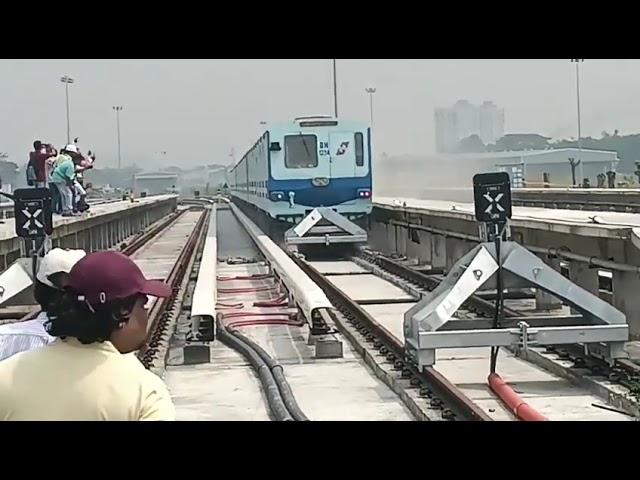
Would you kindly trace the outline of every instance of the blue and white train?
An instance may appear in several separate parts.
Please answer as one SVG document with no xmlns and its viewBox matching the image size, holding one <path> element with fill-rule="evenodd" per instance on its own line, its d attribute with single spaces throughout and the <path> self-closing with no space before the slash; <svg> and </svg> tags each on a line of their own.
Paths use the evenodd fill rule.
<svg viewBox="0 0 640 480">
<path fill-rule="evenodd" d="M 296 118 L 293 122 L 270 125 L 254 145 L 228 173 L 229 192 L 232 196 L 256 207 L 273 219 L 294 224 L 299 222 L 316 207 L 330 207 L 348 219 L 353 220 L 367 216 L 372 210 L 372 171 L 371 130 L 368 124 L 322 116 Z"/>
</svg>

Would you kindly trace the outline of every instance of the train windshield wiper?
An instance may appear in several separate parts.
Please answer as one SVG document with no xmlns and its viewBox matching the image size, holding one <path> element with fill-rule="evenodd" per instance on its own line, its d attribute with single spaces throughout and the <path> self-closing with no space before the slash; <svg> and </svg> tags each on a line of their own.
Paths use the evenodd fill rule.
<svg viewBox="0 0 640 480">
<path fill-rule="evenodd" d="M 309 149 L 306 143 L 305 135 L 300 131 L 299 130 L 299 135 L 301 136 L 303 144 L 307 154 L 307 156 L 308 162 L 311 158 L 311 157 Z"/>
</svg>

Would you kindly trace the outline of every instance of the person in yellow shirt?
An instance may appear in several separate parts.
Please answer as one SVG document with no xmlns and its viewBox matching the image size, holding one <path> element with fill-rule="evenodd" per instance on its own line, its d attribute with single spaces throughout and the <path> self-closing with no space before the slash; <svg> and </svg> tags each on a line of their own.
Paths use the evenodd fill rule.
<svg viewBox="0 0 640 480">
<path fill-rule="evenodd" d="M 147 280 L 134 262 L 120 252 L 104 251 L 89 254 L 76 263 L 69 273 L 67 292 L 49 310 L 49 320 L 44 324 L 48 334 L 58 339 L 42 348 L 16 354 L 0 363 L 0 420 L 175 420 L 175 410 L 167 389 L 161 379 L 142 365 L 134 354 L 143 344 L 147 336 L 148 313 L 145 308 L 147 296 L 168 297 L 172 291 L 165 282 Z"/>
</svg>

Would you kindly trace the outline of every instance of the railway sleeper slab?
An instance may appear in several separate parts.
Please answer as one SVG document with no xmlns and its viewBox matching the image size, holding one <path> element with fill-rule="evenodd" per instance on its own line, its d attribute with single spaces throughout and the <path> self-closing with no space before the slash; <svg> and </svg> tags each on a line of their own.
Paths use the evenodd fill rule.
<svg viewBox="0 0 640 480">
<path fill-rule="evenodd" d="M 349 324 L 340 312 L 332 312 L 331 314 L 335 322 L 339 327 L 343 336 L 348 340 L 367 366 L 372 370 L 376 377 L 383 381 L 393 392 L 397 394 L 405 406 L 414 416 L 418 421 L 443 421 L 440 409 L 429 408 L 429 404 L 419 394 L 419 389 L 411 386 L 410 380 L 401 378 L 401 373 L 393 368 L 393 363 L 386 360 L 385 354 L 383 355 L 357 331 L 358 330 Z"/>
<path fill-rule="evenodd" d="M 634 397 L 626 387 L 610 381 L 606 377 L 591 375 L 587 368 L 574 368 L 574 363 L 569 359 L 562 359 L 556 353 L 546 352 L 544 348 L 533 347 L 524 352 L 518 352 L 519 357 L 563 378 L 601 398 L 614 407 L 622 410 L 640 419 L 640 401 Z M 514 353 L 516 349 L 508 349 Z"/>
</svg>

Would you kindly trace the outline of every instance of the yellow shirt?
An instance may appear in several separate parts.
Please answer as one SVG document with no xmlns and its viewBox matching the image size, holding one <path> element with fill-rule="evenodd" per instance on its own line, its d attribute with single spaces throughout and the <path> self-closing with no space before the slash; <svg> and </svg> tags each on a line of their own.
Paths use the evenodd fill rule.
<svg viewBox="0 0 640 480">
<path fill-rule="evenodd" d="M 145 368 L 133 354 L 123 355 L 109 342 L 84 345 L 74 338 L 59 339 L 44 347 L 14 355 L 0 363 L 0 420 L 114 420 L 118 421 L 155 420 L 175 420 L 175 410 L 167 389 L 161 379 Z"/>
</svg>

